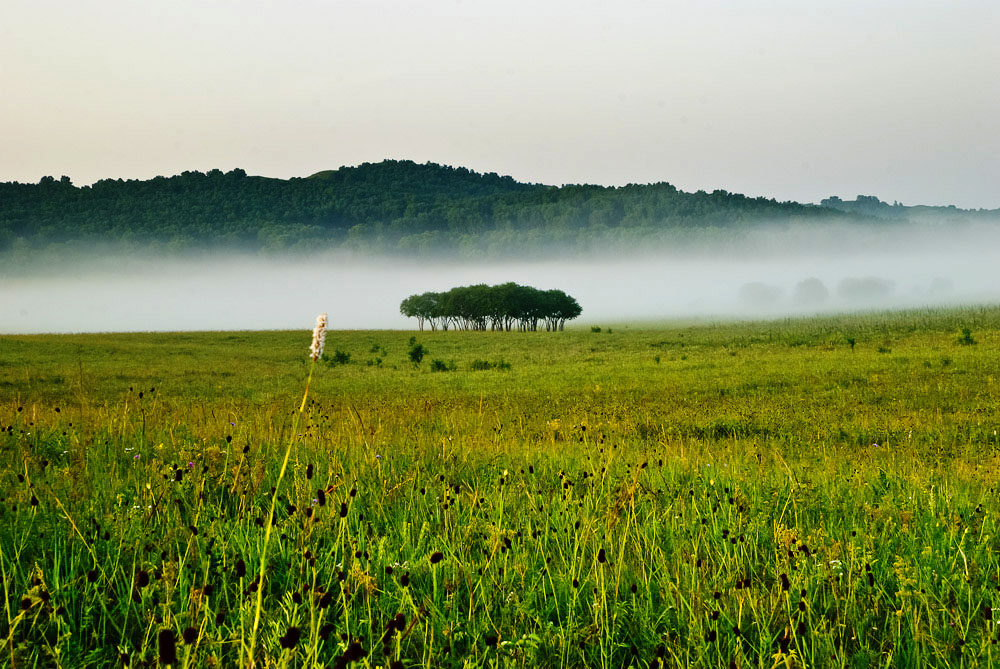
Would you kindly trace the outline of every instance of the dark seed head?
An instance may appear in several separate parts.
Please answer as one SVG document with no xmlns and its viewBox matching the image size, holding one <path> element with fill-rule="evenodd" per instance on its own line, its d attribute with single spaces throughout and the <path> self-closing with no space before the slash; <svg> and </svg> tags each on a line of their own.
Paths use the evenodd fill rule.
<svg viewBox="0 0 1000 669">
<path fill-rule="evenodd" d="M 284 636 L 278 639 L 282 648 L 289 649 L 293 649 L 298 643 L 301 636 L 301 632 L 298 627 L 293 626 L 288 628 Z"/>
<path fill-rule="evenodd" d="M 173 630 L 169 629 L 162 629 L 158 635 L 158 647 L 159 661 L 161 665 L 177 664 L 176 647 L 176 636 Z"/>
<path fill-rule="evenodd" d="M 438 551 L 433 553 L 430 557 L 431 564 L 436 564 L 442 560 L 444 556 L 442 552 Z"/>
<path fill-rule="evenodd" d="M 367 656 L 367 651 L 364 650 L 360 643 L 356 641 L 352 641 L 348 646 L 343 655 L 343 659 L 350 663 L 351 662 L 356 662 L 361 660 Z"/>
<path fill-rule="evenodd" d="M 198 629 L 192 626 L 188 626 L 190 627 L 185 628 L 182 634 L 185 645 L 190 645 L 194 644 L 198 637 Z"/>
</svg>

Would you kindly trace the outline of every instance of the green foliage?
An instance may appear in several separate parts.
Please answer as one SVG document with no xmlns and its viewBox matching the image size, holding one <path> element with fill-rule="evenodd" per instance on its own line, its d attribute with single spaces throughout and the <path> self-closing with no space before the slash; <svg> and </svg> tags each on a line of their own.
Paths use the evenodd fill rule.
<svg viewBox="0 0 1000 669">
<path fill-rule="evenodd" d="M 468 368 L 472 371 L 486 371 L 490 370 L 509 371 L 513 366 L 502 358 L 495 361 L 477 358 L 471 361 Z"/>
<path fill-rule="evenodd" d="M 970 328 L 963 327 L 960 335 L 957 341 L 960 345 L 967 346 L 974 345 L 978 342 L 973 338 L 972 333 Z"/>
<path fill-rule="evenodd" d="M 591 326 L 590 331 L 592 333 L 601 333 L 603 329 L 599 326 Z"/>
<path fill-rule="evenodd" d="M 431 332 L 420 337 L 457 369 L 448 375 L 356 365 L 318 366 L 278 498 L 267 571 L 257 583 L 265 520 L 305 381 L 307 332 L 6 336 L 0 342 L 0 541 L 6 665 L 86 667 L 157 664 L 159 634 L 175 634 L 178 665 L 244 667 L 257 592 L 264 596 L 256 666 L 338 666 L 352 642 L 367 656 L 354 666 L 661 666 L 747 666 L 991 666 L 996 634 L 1000 449 L 995 360 L 954 340 L 964 326 L 992 351 L 1000 341 L 1000 307 L 722 324 L 689 323 L 620 328 L 613 338 L 593 337 L 588 328 L 570 329 L 560 338 Z M 366 351 L 377 336 L 394 356 L 417 343 L 406 333 L 343 333 L 334 340 L 346 350 Z M 472 362 L 501 359 L 514 363 L 506 374 L 475 374 Z M 860 344 L 852 354 L 841 334 L 850 331 Z M 888 339 L 895 356 L 876 353 Z M 653 349 L 663 363 L 648 365 Z"/>
<path fill-rule="evenodd" d="M 429 351 L 421 344 L 415 343 L 415 339 L 411 338 L 408 353 L 409 360 L 415 365 L 419 365 L 424 357 Z"/>
<path fill-rule="evenodd" d="M 324 353 L 321 359 L 329 366 L 345 365 L 350 363 L 351 359 L 351 354 L 338 349 L 331 355 Z"/>
<path fill-rule="evenodd" d="M 450 329 L 508 331 L 537 331 L 541 322 L 546 331 L 562 331 L 566 321 L 575 319 L 583 312 L 576 299 L 559 290 L 541 290 L 509 282 L 498 286 L 477 285 L 453 288 L 443 293 L 427 292 L 405 298 L 400 305 L 400 314 L 417 318 L 419 330 L 423 330 L 426 322 L 432 329 L 446 331 Z"/>
<path fill-rule="evenodd" d="M 453 360 L 446 363 L 446 362 L 440 359 L 435 359 L 431 361 L 430 368 L 430 372 L 445 372 L 457 370 L 457 366 Z"/>
<path fill-rule="evenodd" d="M 180 252 L 214 246 L 268 252 L 336 248 L 367 252 L 396 252 L 410 256 L 436 253 L 520 257 L 528 250 L 603 248 L 609 243 L 636 244 L 666 233 L 703 228 L 734 228 L 756 223 L 826 220 L 843 215 L 820 207 L 733 194 L 724 191 L 685 193 L 666 183 L 611 188 L 599 186 L 553 186 L 519 183 L 507 177 L 438 165 L 389 160 L 286 180 L 249 176 L 243 170 L 199 172 L 142 180 L 104 179 L 84 188 L 46 176 L 39 184 L 0 183 L 0 248 L 30 254 L 44 248 L 71 250 L 79 242 L 120 245 L 125 253 L 144 248 Z"/>
</svg>

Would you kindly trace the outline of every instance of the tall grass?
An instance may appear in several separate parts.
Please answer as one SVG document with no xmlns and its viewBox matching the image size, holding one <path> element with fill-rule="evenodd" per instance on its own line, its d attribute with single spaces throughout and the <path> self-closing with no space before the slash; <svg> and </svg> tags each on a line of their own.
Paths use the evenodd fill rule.
<svg viewBox="0 0 1000 669">
<path fill-rule="evenodd" d="M 453 333 L 418 336 L 434 355 L 457 360 L 456 372 L 436 375 L 406 359 L 409 333 L 330 333 L 358 362 L 317 370 L 301 413 L 294 398 L 308 370 L 299 333 L 22 337 L 0 340 L 0 572 L 5 600 L 0 625 L 4 666 L 175 665 L 356 666 L 992 666 L 998 634 L 992 612 L 1000 586 L 997 547 L 998 309 L 648 329 L 616 326 L 611 335 L 580 330 L 559 335 Z M 472 372 L 470 361 L 503 358 L 512 368 L 502 373 Z M 363 364 L 374 343 L 386 352 L 382 367 Z M 959 345 L 961 327 L 970 327 L 979 345 Z M 234 350 L 246 358 L 238 375 L 229 363 Z M 259 641 L 252 639 L 260 599 Z"/>
</svg>

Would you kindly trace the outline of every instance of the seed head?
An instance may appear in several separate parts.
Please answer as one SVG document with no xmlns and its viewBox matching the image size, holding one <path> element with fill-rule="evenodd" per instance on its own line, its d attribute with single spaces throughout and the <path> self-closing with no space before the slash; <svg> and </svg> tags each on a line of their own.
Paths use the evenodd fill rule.
<svg viewBox="0 0 1000 669">
<path fill-rule="evenodd" d="M 322 312 L 317 318 L 313 333 L 312 343 L 310 347 L 310 355 L 313 362 L 317 361 L 322 355 L 325 342 L 325 334 L 328 323 L 327 314 Z"/>
</svg>

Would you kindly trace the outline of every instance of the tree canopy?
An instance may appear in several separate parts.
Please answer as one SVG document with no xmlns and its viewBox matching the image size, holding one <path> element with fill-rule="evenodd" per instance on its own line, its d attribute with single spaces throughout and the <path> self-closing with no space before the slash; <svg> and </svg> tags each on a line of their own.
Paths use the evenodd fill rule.
<svg viewBox="0 0 1000 669">
<path fill-rule="evenodd" d="M 432 330 L 446 330 L 450 328 L 467 330 L 520 331 L 537 331 L 540 325 L 547 331 L 562 331 L 566 321 L 580 316 L 582 309 L 576 300 L 561 290 L 542 290 L 510 282 L 494 286 L 482 284 L 453 288 L 444 293 L 428 292 L 409 296 L 400 303 L 400 313 L 405 316 L 416 318 L 420 331 L 428 324 Z"/>
<path fill-rule="evenodd" d="M 744 226 L 763 221 L 820 220 L 836 214 L 819 207 L 745 196 L 724 191 L 685 193 L 666 183 L 612 187 L 585 185 L 552 186 L 523 183 L 493 173 L 481 174 L 466 169 L 405 161 L 383 161 L 286 180 L 248 176 L 244 170 L 196 172 L 144 180 L 107 179 L 79 188 L 67 178 L 44 177 L 38 184 L 0 183 L 0 251 L 15 246 L 30 250 L 59 244 L 112 243 L 170 251 L 219 246 L 252 250 L 314 249 L 319 246 L 418 255 L 441 253 L 498 256 L 548 244 L 563 248 L 600 247 L 609 237 L 636 242 L 664 230 Z"/>
</svg>

